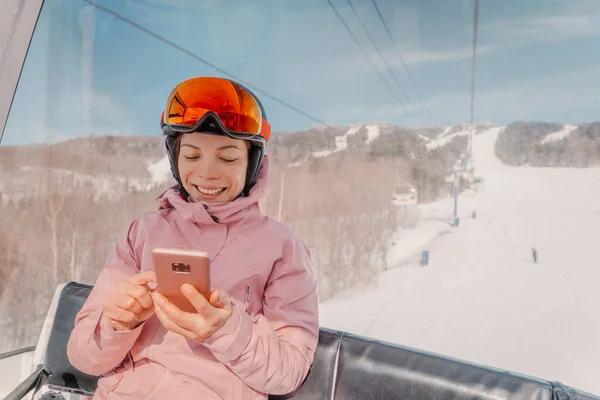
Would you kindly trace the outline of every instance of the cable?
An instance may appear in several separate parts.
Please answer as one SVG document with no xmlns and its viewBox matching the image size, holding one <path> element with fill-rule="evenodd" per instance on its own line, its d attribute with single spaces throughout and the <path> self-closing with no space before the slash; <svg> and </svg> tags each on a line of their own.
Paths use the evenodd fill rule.
<svg viewBox="0 0 600 400">
<path fill-rule="evenodd" d="M 398 53 L 404 68 L 407 74 L 420 101 L 421 106 L 425 109 L 429 117 L 433 120 L 433 117 L 429 110 L 424 103 L 415 82 L 405 61 L 399 49 Z M 395 42 L 387 24 L 384 19 L 380 10 L 375 0 L 371 0 L 376 10 L 380 20 L 382 23 L 390 39 L 394 44 Z"/>
<path fill-rule="evenodd" d="M 473 124 L 474 112 L 474 98 L 475 84 L 476 62 L 476 52 L 477 34 L 478 18 L 479 0 L 475 0 L 474 20 L 473 35 L 472 61 L 471 86 L 471 110 L 470 117 L 471 125 Z"/>
<path fill-rule="evenodd" d="M 469 159 L 472 163 L 472 148 L 473 144 L 474 122 L 474 107 L 475 85 L 476 63 L 476 52 L 477 34 L 478 20 L 479 0 L 475 0 L 474 15 L 473 38 L 472 60 L 471 83 L 471 93 L 470 116 L 471 132 L 470 136 L 468 152 Z"/>
<path fill-rule="evenodd" d="M 386 86 L 392 94 L 398 101 L 402 106 L 407 114 L 408 112 L 404 104 L 396 95 L 396 94 L 388 83 L 384 78 L 368 56 L 365 50 L 360 44 L 358 40 L 346 23 L 330 0 L 326 0 L 341 22 L 362 52 L 365 57 L 370 64 L 377 73 L 382 81 Z"/>
<path fill-rule="evenodd" d="M 225 75 L 241 83 L 270 98 L 280 104 L 318 123 L 327 127 L 331 127 L 328 124 L 295 107 L 259 88 L 249 83 L 244 81 L 232 74 L 220 68 L 190 51 L 134 22 L 112 10 L 99 5 L 91 0 L 83 0 L 96 8 L 114 16 L 118 19 L 123 21 L 148 34 L 174 48 L 182 52 L 208 66 L 216 71 Z"/>
<path fill-rule="evenodd" d="M 354 14 L 373 45 L 386 66 L 389 72 L 407 100 L 410 105 L 411 102 L 410 98 L 407 94 L 389 65 L 383 56 L 379 48 L 360 17 L 355 8 L 351 2 L 351 0 L 347 0 L 348 4 L 351 8 Z"/>
</svg>

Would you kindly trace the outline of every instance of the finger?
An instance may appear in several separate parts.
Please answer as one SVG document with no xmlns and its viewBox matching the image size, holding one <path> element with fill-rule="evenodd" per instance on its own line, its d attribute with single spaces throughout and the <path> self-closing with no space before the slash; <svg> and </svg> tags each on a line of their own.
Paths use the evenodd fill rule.
<svg viewBox="0 0 600 400">
<path fill-rule="evenodd" d="M 161 307 L 157 302 L 154 308 L 157 317 L 164 327 L 170 331 L 180 334 L 185 337 L 189 339 L 193 340 L 198 336 L 193 332 L 188 330 L 180 326 L 172 320 L 169 316 Z"/>
<path fill-rule="evenodd" d="M 152 296 L 155 306 L 158 305 L 160 306 L 163 313 L 167 314 L 172 321 L 180 325 L 183 320 L 188 313 L 182 311 L 179 307 L 174 304 L 163 295 L 159 293 L 153 293 Z"/>
<path fill-rule="evenodd" d="M 130 277 L 129 282 L 138 285 L 144 285 L 148 283 L 156 282 L 156 277 L 154 271 L 144 271 Z"/>
<path fill-rule="evenodd" d="M 145 308 L 141 313 L 137 315 L 137 320 L 141 321 L 141 322 L 145 321 L 149 318 L 154 314 L 155 314 L 155 310 L 154 306 L 153 306 L 149 308 Z"/>
<path fill-rule="evenodd" d="M 134 313 L 134 314 L 138 314 L 142 312 L 144 308 L 135 298 L 128 295 L 122 295 L 114 298 L 114 303 L 119 307 L 123 309 L 128 310 Z"/>
<path fill-rule="evenodd" d="M 210 316 L 213 311 L 211 305 L 202 294 L 197 291 L 194 287 L 188 284 L 184 284 L 181 288 L 181 291 L 194 307 L 200 315 L 206 316 Z"/>
<path fill-rule="evenodd" d="M 117 291 L 120 295 L 126 295 L 134 298 L 145 308 L 151 307 L 153 303 L 148 291 L 144 286 L 137 285 L 129 282 L 123 282 L 119 287 Z"/>
<path fill-rule="evenodd" d="M 154 300 L 155 304 L 155 309 L 157 305 L 160 306 L 162 312 L 166 314 L 169 318 L 172 321 L 179 326 L 190 330 L 194 326 L 193 315 L 189 313 L 183 311 L 176 306 L 172 303 L 165 297 L 159 293 L 153 293 L 152 296 Z"/>
<path fill-rule="evenodd" d="M 112 307 L 108 307 L 103 311 L 107 318 L 117 321 L 122 322 L 132 322 L 135 318 L 135 314 L 128 310 L 121 308 L 116 305 Z"/>
<path fill-rule="evenodd" d="M 229 310 L 232 308 L 233 304 L 232 300 L 229 297 L 229 296 L 224 293 L 217 290 L 215 290 L 211 293 L 210 300 L 210 304 L 217 308 L 221 308 Z"/>
<path fill-rule="evenodd" d="M 135 298 L 144 308 L 148 308 L 153 305 L 153 301 L 147 288 L 143 286 L 132 284 L 132 286 L 128 289 L 127 294 Z"/>
</svg>

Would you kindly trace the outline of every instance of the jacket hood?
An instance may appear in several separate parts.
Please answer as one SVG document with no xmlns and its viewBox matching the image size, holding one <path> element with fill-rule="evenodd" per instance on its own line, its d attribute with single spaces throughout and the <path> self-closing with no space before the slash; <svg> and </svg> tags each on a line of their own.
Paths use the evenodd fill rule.
<svg viewBox="0 0 600 400">
<path fill-rule="evenodd" d="M 183 199 L 178 189 L 179 185 L 177 184 L 171 187 L 156 199 L 158 201 L 160 209 L 167 209 L 171 208 L 177 210 L 184 219 L 188 219 L 203 224 L 214 224 L 219 223 L 228 225 L 234 223 L 239 223 L 249 219 L 260 218 L 261 214 L 259 206 L 259 201 L 265 197 L 268 192 L 269 174 L 270 163 L 267 155 L 265 155 L 255 184 L 246 197 L 239 197 L 231 202 L 217 203 L 209 203 L 191 198 L 189 202 Z"/>
</svg>

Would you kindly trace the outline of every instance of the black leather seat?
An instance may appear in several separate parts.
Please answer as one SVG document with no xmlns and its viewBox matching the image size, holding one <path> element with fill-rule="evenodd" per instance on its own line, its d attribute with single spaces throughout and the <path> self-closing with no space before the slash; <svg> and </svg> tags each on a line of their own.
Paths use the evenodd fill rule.
<svg viewBox="0 0 600 400">
<path fill-rule="evenodd" d="M 50 388 L 82 394 L 91 395 L 96 391 L 98 377 L 85 374 L 74 368 L 70 363 L 67 356 L 67 345 L 70 334 L 74 327 L 74 322 L 76 315 L 82 307 L 93 287 L 75 282 L 70 282 L 65 287 L 61 293 L 43 365 L 47 366 L 52 373 L 48 379 L 47 384 Z"/>
<path fill-rule="evenodd" d="M 600 398 L 571 388 L 558 383 L 540 380 L 444 357 L 409 348 L 322 328 L 313 366 L 304 382 L 296 392 L 283 396 L 272 396 L 268 398 L 277 400 L 290 399 L 298 400 L 331 399 L 349 400 L 368 399 L 425 399 L 448 400 L 479 399 L 600 400 Z M 29 391 L 36 391 L 44 382 L 50 389 L 88 395 L 92 394 L 96 388 L 96 377 L 81 373 L 70 364 L 66 355 L 66 345 L 74 323 L 74 319 L 90 292 L 92 287 L 70 281 L 61 292 L 44 362 L 38 369 L 5 399 L 11 400 L 22 399 Z"/>
<path fill-rule="evenodd" d="M 416 399 L 499 399 L 505 398 L 518 399 L 552 399 L 552 385 L 546 382 L 537 381 L 464 363 L 449 359 L 374 341 L 368 341 L 352 335 L 345 335 L 341 343 L 336 392 L 336 398 L 349 400 L 374 398 L 389 399 L 397 398 Z"/>
<path fill-rule="evenodd" d="M 314 358 L 313 365 L 301 387 L 293 393 L 282 396 L 278 396 L 270 395 L 269 399 L 279 400 L 290 399 L 298 400 L 305 399 L 330 399 L 332 395 L 335 384 L 334 380 L 336 375 L 337 361 L 343 332 L 324 329 L 320 330 L 318 347 Z"/>
</svg>

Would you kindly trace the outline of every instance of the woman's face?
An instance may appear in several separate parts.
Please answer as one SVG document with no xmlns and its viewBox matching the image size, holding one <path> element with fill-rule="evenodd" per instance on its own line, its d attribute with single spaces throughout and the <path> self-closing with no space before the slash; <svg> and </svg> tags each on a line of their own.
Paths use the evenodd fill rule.
<svg viewBox="0 0 600 400">
<path fill-rule="evenodd" d="M 178 161 L 179 175 L 186 191 L 194 198 L 210 203 L 219 203 L 232 201 L 240 194 L 244 187 L 248 165 L 248 156 L 249 142 L 233 139 L 226 136 L 202 133 L 182 134 Z"/>
</svg>

